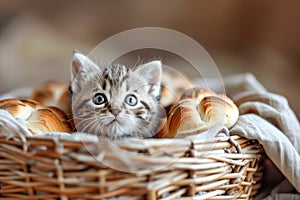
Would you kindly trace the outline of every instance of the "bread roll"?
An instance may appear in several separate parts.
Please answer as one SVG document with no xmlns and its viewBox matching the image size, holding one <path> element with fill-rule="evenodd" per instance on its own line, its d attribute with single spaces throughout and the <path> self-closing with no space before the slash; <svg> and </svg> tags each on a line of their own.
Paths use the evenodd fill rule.
<svg viewBox="0 0 300 200">
<path fill-rule="evenodd" d="M 181 97 L 181 99 L 193 99 L 197 101 L 199 104 L 203 98 L 209 96 L 216 96 L 218 95 L 214 92 L 208 89 L 202 89 L 195 87 L 184 91 Z"/>
<path fill-rule="evenodd" d="M 71 109 L 71 101 L 70 96 L 68 90 L 68 85 L 63 83 L 51 81 L 42 84 L 33 89 L 32 93 L 29 95 L 29 99 L 31 99 L 40 103 L 46 106 L 53 106 L 58 108 L 65 112 L 68 116 L 72 114 Z"/>
<path fill-rule="evenodd" d="M 181 100 L 171 108 L 168 114 L 168 118 L 166 123 L 164 124 L 164 128 L 155 136 L 158 138 L 164 138 L 185 137 L 191 135 L 197 134 L 210 128 L 217 126 L 224 126 L 230 128 L 235 124 L 238 118 L 239 114 L 238 109 L 232 100 L 225 95 L 218 95 L 211 90 L 205 89 L 193 88 L 183 93 Z"/>
<path fill-rule="evenodd" d="M 193 87 L 192 83 L 186 77 L 174 70 L 167 70 L 167 69 L 163 71 L 163 73 L 161 83 L 161 96 L 160 103 L 165 107 L 167 107 L 178 102 L 183 92 L 188 89 Z"/>
<path fill-rule="evenodd" d="M 10 114 L 16 118 L 20 118 L 24 120 L 25 124 L 29 130 L 34 134 L 40 133 L 55 132 L 68 132 L 68 133 L 72 132 L 73 128 L 66 115 L 63 111 L 57 108 L 49 106 L 44 106 L 34 101 L 29 100 L 8 99 L 0 101 L 0 109 L 7 110 Z"/>
</svg>

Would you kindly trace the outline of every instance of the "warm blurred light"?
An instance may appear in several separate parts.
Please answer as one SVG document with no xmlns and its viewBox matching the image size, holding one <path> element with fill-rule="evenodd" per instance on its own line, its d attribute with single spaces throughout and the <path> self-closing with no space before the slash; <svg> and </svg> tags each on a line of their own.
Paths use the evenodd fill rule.
<svg viewBox="0 0 300 200">
<path fill-rule="evenodd" d="M 26 85 L 33 85 L 46 79 L 56 79 L 67 81 L 69 77 L 69 60 L 73 49 L 79 49 L 87 53 L 101 41 L 112 35 L 128 29 L 147 26 L 153 26 L 169 28 L 182 32 L 192 37 L 204 46 L 215 60 L 223 75 L 244 72 L 253 72 L 261 82 L 273 91 L 287 96 L 296 112 L 300 115 L 300 105 L 297 101 L 300 97 L 298 90 L 300 81 L 299 77 L 300 51 L 300 11 L 299 13 L 300 1 L 247 0 L 243 1 L 236 0 L 222 1 L 175 0 L 161 1 L 157 0 L 147 1 L 132 0 L 116 1 L 70 1 L 66 0 L 56 1 L 47 0 L 43 1 L 29 0 L 25 1 L 12 0 L 8 1 L 0 1 L 0 94 L 10 89 Z"/>
</svg>

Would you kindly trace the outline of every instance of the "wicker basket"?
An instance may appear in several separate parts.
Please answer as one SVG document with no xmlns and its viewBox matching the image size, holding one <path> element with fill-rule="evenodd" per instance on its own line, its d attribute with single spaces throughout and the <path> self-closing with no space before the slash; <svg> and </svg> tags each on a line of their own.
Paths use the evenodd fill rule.
<svg viewBox="0 0 300 200">
<path fill-rule="evenodd" d="M 165 139 L 127 140 L 111 142 L 106 140 L 94 141 L 88 140 L 84 142 L 77 139 L 64 139 L 60 138 L 15 136 L 11 137 L 1 133 L 0 138 L 0 198 L 7 199 L 118 199 L 146 199 L 159 199 L 163 200 L 176 199 L 186 200 L 191 199 L 247 199 L 256 194 L 260 186 L 259 182 L 263 173 L 259 170 L 259 161 L 263 153 L 261 146 L 255 141 L 246 139 L 239 136 L 222 137 L 207 139 L 190 140 L 186 139 Z M 119 171 L 118 168 L 126 171 Z"/>
</svg>

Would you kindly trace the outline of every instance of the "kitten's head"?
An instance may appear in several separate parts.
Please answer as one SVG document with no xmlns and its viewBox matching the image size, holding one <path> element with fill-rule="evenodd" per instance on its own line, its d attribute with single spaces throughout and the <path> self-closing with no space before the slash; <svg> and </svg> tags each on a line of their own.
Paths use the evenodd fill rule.
<svg viewBox="0 0 300 200">
<path fill-rule="evenodd" d="M 136 67 L 132 69 L 126 67 L 122 65 L 114 65 L 103 67 L 97 65 L 85 56 L 75 51 L 72 59 L 71 71 L 72 110 L 77 131 L 86 132 L 88 133 L 111 138 L 132 137 L 139 137 L 141 138 L 150 137 L 156 134 L 160 125 L 158 117 L 159 107 L 158 100 L 160 96 L 160 83 L 162 72 L 161 61 L 153 61 Z"/>
</svg>

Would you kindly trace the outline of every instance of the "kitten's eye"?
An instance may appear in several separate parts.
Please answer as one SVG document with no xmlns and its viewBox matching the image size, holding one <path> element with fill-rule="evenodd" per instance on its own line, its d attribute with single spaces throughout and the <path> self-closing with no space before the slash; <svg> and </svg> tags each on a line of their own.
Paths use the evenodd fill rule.
<svg viewBox="0 0 300 200">
<path fill-rule="evenodd" d="M 100 105 L 106 102 L 107 100 L 105 95 L 101 93 L 96 93 L 93 98 L 93 103 L 97 105 Z"/>
<path fill-rule="evenodd" d="M 133 106 L 137 105 L 138 101 L 136 96 L 132 95 L 128 95 L 125 100 L 125 103 L 129 104 L 127 105 Z"/>
</svg>

